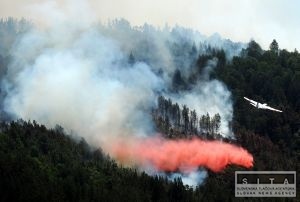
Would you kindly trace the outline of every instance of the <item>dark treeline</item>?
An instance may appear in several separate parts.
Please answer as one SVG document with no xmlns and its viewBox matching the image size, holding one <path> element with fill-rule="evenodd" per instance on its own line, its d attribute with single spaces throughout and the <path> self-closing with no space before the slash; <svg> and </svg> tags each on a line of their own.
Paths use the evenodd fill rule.
<svg viewBox="0 0 300 202">
<path fill-rule="evenodd" d="M 183 184 L 179 177 L 172 182 L 163 177 L 151 176 L 132 168 L 125 168 L 120 166 L 100 149 L 93 149 L 83 139 L 75 140 L 64 133 L 61 127 L 49 130 L 35 122 L 20 121 L 0 124 L 0 201 L 176 201 L 245 201 L 245 198 L 234 198 L 234 171 L 243 169 L 236 166 L 231 166 L 221 173 L 215 173 L 209 172 L 209 177 L 202 185 L 193 189 Z M 283 152 L 271 140 L 246 131 L 236 134 L 237 140 L 236 144 L 246 146 L 255 157 L 255 163 L 254 170 L 290 170 L 294 168 L 297 159 L 290 158 Z M 264 201 L 293 201 L 293 199 L 266 198 Z M 254 198 L 248 201 L 262 201 L 260 198 Z"/>
<path fill-rule="evenodd" d="M 200 194 L 193 192 L 191 188 L 185 187 L 180 178 L 172 182 L 162 177 L 152 177 L 143 172 L 141 173 L 134 169 L 120 167 L 113 160 L 103 153 L 101 149 L 91 149 L 83 139 L 76 141 L 63 133 L 63 129 L 60 127 L 48 131 L 43 125 L 39 125 L 35 123 L 20 121 L 0 124 L 0 201 L 117 201 L 199 201 Z"/>
<path fill-rule="evenodd" d="M 153 111 L 153 117 L 155 122 L 157 126 L 161 131 L 162 133 L 168 137 L 187 137 L 188 135 L 192 135 L 199 136 L 203 138 L 215 138 L 218 136 L 220 136 L 219 131 L 221 123 L 221 118 L 219 114 L 215 114 L 214 116 L 210 116 L 208 112 L 206 115 L 198 115 L 195 110 L 190 109 L 184 104 L 181 108 L 178 103 L 173 103 L 171 99 L 167 99 L 163 96 L 158 96 L 158 108 Z"/>
<path fill-rule="evenodd" d="M 232 92 L 234 101 L 234 127 L 237 132 L 241 127 L 269 138 L 276 143 L 282 145 L 282 148 L 286 147 L 295 152 L 296 148 L 299 152 L 300 129 L 300 55 L 296 49 L 293 53 L 285 50 L 280 50 L 277 41 L 273 40 L 268 51 L 263 51 L 255 41 L 250 42 L 248 48 L 242 51 L 242 57 L 234 57 L 232 61 L 228 62 L 227 65 L 216 70 L 216 76 L 225 82 Z M 283 110 L 283 114 L 270 111 L 259 110 L 254 108 L 243 99 L 244 96 L 249 97 L 262 103 L 268 103 L 269 105 Z"/>
<path fill-rule="evenodd" d="M 215 66 L 210 75 L 210 79 L 218 79 L 224 82 L 229 88 L 232 93 L 234 113 L 232 126 L 235 132 L 239 132 L 240 129 L 245 129 L 251 131 L 269 138 L 276 143 L 288 148 L 292 151 L 298 147 L 300 139 L 300 54 L 296 49 L 291 52 L 284 49 L 280 49 L 278 43 L 275 39 L 271 42 L 269 50 L 263 50 L 258 43 L 252 40 L 249 43 L 247 48 L 243 49 L 240 56 L 236 56 L 229 60 L 226 59 L 225 51 L 212 48 L 207 54 L 200 54 L 196 62 L 196 65 L 192 67 L 189 75 L 185 79 L 182 75 L 181 71 L 177 70 L 173 75 L 174 89 L 187 89 L 203 76 L 203 70 L 212 60 L 216 61 Z M 262 103 L 267 103 L 271 106 L 278 108 L 284 111 L 283 113 L 278 113 L 266 110 L 257 109 L 251 106 L 243 97 L 248 97 Z"/>
</svg>

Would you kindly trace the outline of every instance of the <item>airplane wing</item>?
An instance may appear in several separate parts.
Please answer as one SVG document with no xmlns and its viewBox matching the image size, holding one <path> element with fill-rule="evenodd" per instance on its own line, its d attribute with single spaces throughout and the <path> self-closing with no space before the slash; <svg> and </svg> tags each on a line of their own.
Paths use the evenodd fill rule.
<svg viewBox="0 0 300 202">
<path fill-rule="evenodd" d="M 268 106 L 265 106 L 262 108 L 267 109 L 278 112 L 284 112 L 282 111 Z"/>
<path fill-rule="evenodd" d="M 248 101 L 250 101 L 248 102 L 255 104 L 256 106 L 258 102 L 257 102 L 246 97 L 243 98 Z"/>
</svg>

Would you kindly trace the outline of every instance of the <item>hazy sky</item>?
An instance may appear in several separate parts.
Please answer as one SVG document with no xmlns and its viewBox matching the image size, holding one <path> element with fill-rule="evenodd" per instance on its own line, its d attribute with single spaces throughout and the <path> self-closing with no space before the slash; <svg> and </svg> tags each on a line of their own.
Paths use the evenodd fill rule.
<svg viewBox="0 0 300 202">
<path fill-rule="evenodd" d="M 141 25 L 145 23 L 163 27 L 167 23 L 170 27 L 176 24 L 195 29 L 206 35 L 210 35 L 216 32 L 220 33 L 223 37 L 238 41 L 247 42 L 252 38 L 258 42 L 266 49 L 274 38 L 278 41 L 280 48 L 285 48 L 291 50 L 295 48 L 300 49 L 300 0 L 72 0 L 0 0 L 0 16 L 3 17 L 11 16 L 28 18 L 34 21 L 43 19 L 43 11 L 37 16 L 36 12 L 31 12 L 31 8 L 41 3 L 46 3 L 68 10 L 68 4 L 78 4 L 79 1 L 88 2 L 94 16 L 104 22 L 108 19 L 120 18 L 122 17 L 128 20 L 133 25 Z M 85 16 L 80 5 L 76 7 L 80 18 Z"/>
</svg>

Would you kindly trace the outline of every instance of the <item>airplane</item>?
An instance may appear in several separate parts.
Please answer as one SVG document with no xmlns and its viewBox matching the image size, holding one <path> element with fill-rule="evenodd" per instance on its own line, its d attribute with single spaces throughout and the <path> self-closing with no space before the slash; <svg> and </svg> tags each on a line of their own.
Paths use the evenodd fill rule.
<svg viewBox="0 0 300 202">
<path fill-rule="evenodd" d="M 259 109 L 266 109 L 278 112 L 283 112 L 283 111 L 273 108 L 267 105 L 266 103 L 262 104 L 253 100 L 250 99 L 246 97 L 243 98 L 251 103 L 250 104 Z"/>
</svg>

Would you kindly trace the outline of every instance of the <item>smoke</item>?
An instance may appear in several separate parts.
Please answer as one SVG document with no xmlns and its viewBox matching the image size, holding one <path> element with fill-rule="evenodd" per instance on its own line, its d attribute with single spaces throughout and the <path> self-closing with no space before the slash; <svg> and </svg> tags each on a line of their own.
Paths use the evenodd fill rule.
<svg viewBox="0 0 300 202">
<path fill-rule="evenodd" d="M 230 123 L 232 119 L 233 115 L 233 110 L 231 97 L 231 93 L 223 83 L 215 79 L 211 80 L 209 78 L 211 73 L 216 67 L 217 63 L 217 59 L 209 60 L 205 68 L 203 69 L 202 74 L 196 85 L 189 91 L 184 91 L 179 94 L 166 95 L 176 102 L 182 105 L 188 106 L 192 109 L 196 110 L 197 114 L 203 115 L 207 113 L 211 114 L 211 115 L 219 113 L 221 117 L 221 122 L 220 131 L 223 136 L 229 137 L 233 137 L 233 134 L 231 130 Z"/>
<path fill-rule="evenodd" d="M 185 174 L 179 173 L 172 173 L 170 177 L 169 175 L 169 179 L 174 180 L 180 177 L 182 180 L 183 184 L 186 184 L 195 188 L 199 185 L 202 184 L 208 175 L 206 170 L 203 169 L 201 170 L 190 171 L 189 173 L 183 173 Z"/>
<path fill-rule="evenodd" d="M 11 51 L 12 60 L 1 86 L 6 95 L 3 102 L 5 112 L 15 118 L 36 120 L 50 128 L 58 124 L 62 126 L 68 131 L 72 131 L 86 139 L 90 144 L 103 147 L 104 150 L 122 161 L 121 157 L 114 152 L 115 147 L 121 139 L 125 145 L 135 143 L 134 150 L 126 150 L 135 163 L 140 163 L 144 165 L 148 161 L 159 170 L 180 171 L 184 172 L 183 179 L 187 182 L 194 183 L 206 176 L 194 170 L 197 166 L 204 166 L 217 172 L 232 163 L 249 167 L 250 158 L 243 149 L 220 143 L 205 143 L 194 140 L 189 142 L 183 141 L 152 140 L 151 135 L 156 133 L 150 112 L 156 105 L 157 95 L 164 94 L 179 102 L 197 110 L 199 115 L 208 112 L 212 114 L 219 113 L 222 118 L 221 133 L 225 136 L 232 135 L 228 125 L 232 118 L 232 105 L 229 91 L 220 81 L 210 80 L 206 75 L 201 79 L 188 91 L 172 92 L 172 77 L 177 69 L 187 73 L 193 65 L 198 55 L 204 53 L 200 48 L 194 49 L 194 44 L 202 42 L 209 43 L 206 38 L 196 32 L 179 28 L 159 30 L 149 25 L 133 28 L 124 20 L 116 21 L 107 25 L 97 25 L 89 20 L 93 16 L 84 1 L 67 2 L 63 10 L 53 1 L 31 7 L 34 11 L 39 11 L 41 18 L 45 19 L 44 28 L 34 27 L 17 39 Z M 165 167 L 161 162 L 151 157 L 153 150 L 141 150 L 143 144 L 149 144 L 162 152 L 161 157 L 176 161 L 175 165 Z M 176 160 L 169 152 L 179 152 L 179 150 L 167 150 L 163 146 L 180 144 L 186 154 L 177 153 L 181 158 Z M 190 163 L 182 157 L 186 155 L 201 155 L 209 152 L 205 162 L 195 159 Z M 241 163 L 243 155 L 246 155 L 247 163 Z M 131 52 L 134 57 L 134 61 L 128 61 Z M 191 150 L 186 145 L 200 146 Z M 78 9 L 83 17 L 79 19 L 77 13 Z M 189 173 L 185 166 L 193 168 Z M 219 165 L 212 164 L 211 161 L 217 161 Z"/>
<path fill-rule="evenodd" d="M 149 110 L 154 106 L 153 102 L 156 98 L 154 91 L 160 91 L 163 81 L 153 73 L 146 63 L 137 63 L 132 66 L 127 65 L 124 57 L 116 44 L 111 40 L 103 37 L 93 29 L 79 34 L 71 43 L 46 36 L 39 32 L 29 33 L 23 37 L 14 56 L 14 62 L 11 66 L 5 84 L 8 94 L 5 100 L 5 110 L 17 118 L 34 119 L 52 128 L 58 123 L 67 129 L 72 130 L 81 135 L 87 135 L 87 140 L 102 142 L 108 137 L 117 134 L 137 134 L 151 132 L 152 126 Z M 37 45 L 30 43 L 32 48 L 26 47 L 29 40 L 36 40 Z M 20 53 L 29 48 L 25 55 Z M 107 135 L 97 135 L 101 132 Z"/>
</svg>

